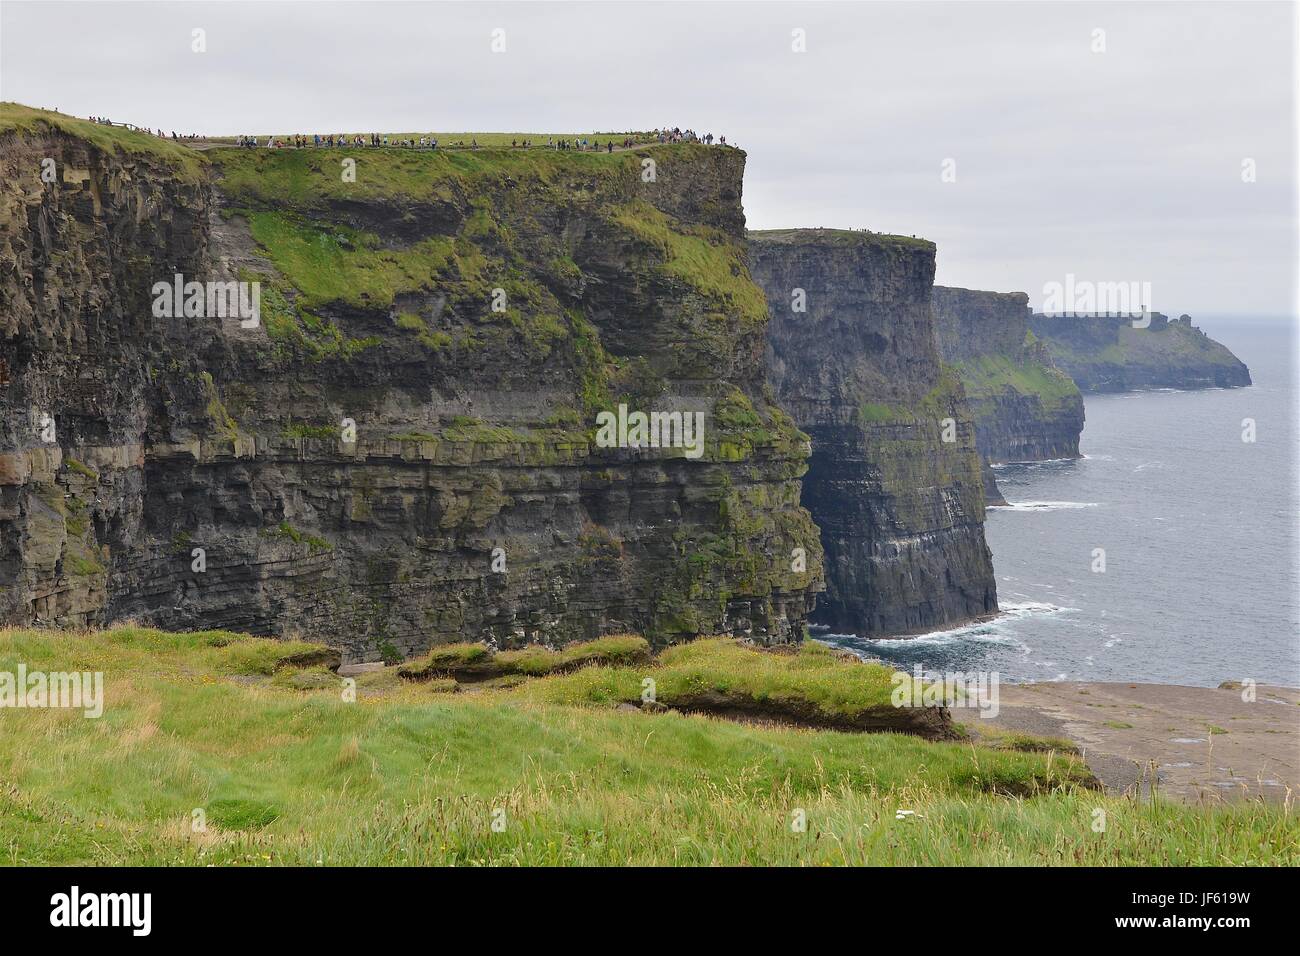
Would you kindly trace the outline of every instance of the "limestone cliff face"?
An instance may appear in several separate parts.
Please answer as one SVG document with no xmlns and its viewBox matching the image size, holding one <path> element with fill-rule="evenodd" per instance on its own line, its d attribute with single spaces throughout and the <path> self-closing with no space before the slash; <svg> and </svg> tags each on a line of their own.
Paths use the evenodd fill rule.
<svg viewBox="0 0 1300 956">
<path fill-rule="evenodd" d="M 975 418 L 978 449 L 986 461 L 994 463 L 1078 457 L 1080 436 L 1084 423 L 1084 407 L 1079 389 L 1054 363 L 1050 354 L 1028 329 L 1028 297 L 1023 293 L 1000 293 L 935 286 L 933 299 L 939 347 L 943 361 L 953 367 L 961 378 Z"/>
<path fill-rule="evenodd" d="M 1032 315 L 1030 325 L 1033 333 L 1046 343 L 1056 363 L 1071 376 L 1083 392 L 1115 392 L 1154 388 L 1242 387 L 1252 384 L 1248 369 L 1232 352 L 1191 324 L 1191 318 L 1185 315 L 1174 321 L 1160 313 L 1153 313 L 1147 328 L 1134 328 L 1132 318 L 1109 315 L 1069 316 Z"/>
<path fill-rule="evenodd" d="M 779 401 L 812 437 L 812 458 L 803 497 L 822 531 L 828 588 L 812 619 L 839 631 L 873 636 L 922 632 L 989 615 L 997 611 L 995 580 L 983 532 L 984 513 L 980 461 L 975 448 L 975 428 L 958 379 L 941 368 L 930 300 L 935 264 L 933 243 L 872 234 L 826 230 L 750 232 L 750 269 L 766 292 L 772 316 L 768 329 L 767 368 Z"/>
<path fill-rule="evenodd" d="M 158 379 L 149 352 L 187 354 L 193 350 L 179 325 L 152 327 L 148 289 L 158 274 L 194 271 L 204 256 L 211 194 L 196 174 L 151 153 L 111 157 L 87 141 L 52 130 L 28 134 L 0 133 L 0 580 L 0 619 L 9 624 L 36 621 L 83 623 L 108 604 L 116 587 L 113 554 L 128 554 L 143 530 L 146 444 L 166 416 L 186 414 L 172 400 L 199 405 L 197 392 L 187 400 Z"/>
<path fill-rule="evenodd" d="M 403 657 L 448 640 L 559 642 L 627 630 L 664 642 L 723 631 L 772 642 L 798 638 L 822 581 L 818 532 L 799 500 L 808 442 L 764 393 L 765 300 L 744 266 L 741 152 L 684 145 L 618 154 L 217 149 L 208 158 L 144 137 L 7 107 L 0 132 L 0 621 L 98 625 L 128 617 L 170 628 L 222 627 L 260 633 L 309 632 L 342 648 L 349 660 Z M 258 282 L 261 307 L 256 327 L 209 314 L 155 318 L 153 285 L 179 274 L 188 280 Z M 599 447 L 594 416 L 618 406 L 704 415 L 700 455 L 681 447 Z M 341 158 L 356 158 L 354 181 L 341 174 Z M 647 182 L 642 159 L 654 157 L 656 175 Z M 42 179 L 47 158 L 58 178 Z"/>
</svg>

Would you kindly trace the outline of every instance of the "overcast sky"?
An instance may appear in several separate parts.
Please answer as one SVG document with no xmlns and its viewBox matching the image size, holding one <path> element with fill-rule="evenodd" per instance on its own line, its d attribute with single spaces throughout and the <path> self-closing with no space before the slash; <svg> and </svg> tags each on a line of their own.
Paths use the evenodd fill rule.
<svg viewBox="0 0 1300 956">
<path fill-rule="evenodd" d="M 1153 308 L 1169 313 L 1292 314 L 1297 268 L 1295 7 L 1278 3 L 526 3 L 5 3 L 0 6 L 0 98 L 79 115 L 102 114 L 141 125 L 212 133 L 362 130 L 566 131 L 644 129 L 670 124 L 723 134 L 749 151 L 744 200 L 750 228 L 810 226 L 864 227 L 933 239 L 938 245 L 938 283 L 1027 293 L 1038 306 L 1045 282 L 1077 280 L 1151 282 Z M 193 28 L 206 30 L 206 53 L 191 52 Z M 1254 159 L 1258 181 L 1242 183 L 1242 162 Z M 806 53 L 792 51 L 794 29 L 806 30 Z M 505 30 L 505 53 L 490 50 L 496 28 Z M 944 160 L 955 160 L 956 182 L 942 182 Z M 1105 52 L 1093 52 L 1096 29 L 1104 30 Z"/>
</svg>

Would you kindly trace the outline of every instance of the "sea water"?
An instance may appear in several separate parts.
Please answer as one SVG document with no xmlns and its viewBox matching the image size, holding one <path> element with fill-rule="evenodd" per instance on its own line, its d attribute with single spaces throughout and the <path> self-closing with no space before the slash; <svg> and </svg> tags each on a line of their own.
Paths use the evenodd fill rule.
<svg viewBox="0 0 1300 956">
<path fill-rule="evenodd" d="M 1251 388 L 1145 392 L 1085 396 L 1086 424 L 1081 443 L 1083 459 L 1001 466 L 995 472 L 1009 507 L 989 510 L 985 532 L 993 556 L 1002 615 L 994 621 L 906 639 L 867 641 L 848 635 L 820 635 L 825 640 L 909 669 L 916 663 L 931 671 L 996 671 L 1007 681 L 1046 680 L 1136 681 L 1211 686 L 1233 679 L 1300 686 L 1300 589 L 1296 455 L 1299 449 L 1296 324 L 1201 320 L 1196 323 L 1248 364 L 1254 383 Z M 1243 441 L 1244 419 L 1254 420 L 1254 441 Z"/>
</svg>

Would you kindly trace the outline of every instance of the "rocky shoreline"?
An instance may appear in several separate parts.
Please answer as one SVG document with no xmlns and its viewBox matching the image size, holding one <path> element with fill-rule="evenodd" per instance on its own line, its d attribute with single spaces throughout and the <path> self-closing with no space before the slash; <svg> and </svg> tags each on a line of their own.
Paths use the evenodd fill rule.
<svg viewBox="0 0 1300 956">
<path fill-rule="evenodd" d="M 1000 685 L 998 716 L 985 719 L 965 710 L 953 714 L 971 735 L 1017 733 L 1068 739 L 1076 746 L 1108 792 L 1149 796 L 1153 788 L 1160 797 L 1184 802 L 1209 804 L 1250 800 L 1289 802 L 1300 789 L 1300 689 L 1260 684 L 1251 689 L 1231 680 L 1216 688 L 1140 683 L 1092 682 L 1050 682 Z"/>
</svg>

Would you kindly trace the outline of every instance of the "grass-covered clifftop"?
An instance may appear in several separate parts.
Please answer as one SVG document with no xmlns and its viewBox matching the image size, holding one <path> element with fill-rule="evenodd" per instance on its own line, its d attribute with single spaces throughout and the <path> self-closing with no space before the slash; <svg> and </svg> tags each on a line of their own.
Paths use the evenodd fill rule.
<svg viewBox="0 0 1300 956">
<path fill-rule="evenodd" d="M 717 864 L 846 865 L 1103 865 L 1294 864 L 1300 856 L 1300 831 L 1288 807 L 1251 805 L 1215 809 L 1119 799 L 1093 790 L 1077 756 L 1052 741 L 936 742 L 890 733 L 846 733 L 629 708 L 618 702 L 628 692 L 639 701 L 647 676 L 726 694 L 739 687 L 778 701 L 821 699 L 843 709 L 881 696 L 880 675 L 872 665 L 840 662 L 821 649 L 790 656 L 709 643 L 628 668 L 593 665 L 572 673 L 487 683 L 402 681 L 393 668 L 357 676 L 354 688 L 311 660 L 312 644 L 273 642 L 222 632 L 175 634 L 126 627 L 104 632 L 0 631 L 0 669 L 102 671 L 105 713 L 96 720 L 62 709 L 0 709 L 0 864 L 304 865 Z M 1105 832 L 1094 832 L 1098 808 L 1105 812 Z"/>
<path fill-rule="evenodd" d="M 822 247 L 855 248 L 870 246 L 884 250 L 935 252 L 936 244 L 928 239 L 862 230 L 830 228 L 806 228 L 752 230 L 747 233 L 750 237 L 763 243 L 791 246 L 807 246 L 811 241 Z"/>
<path fill-rule="evenodd" d="M 202 177 L 205 164 L 202 154 L 178 141 L 163 138 L 138 130 L 92 122 L 52 111 L 38 109 L 11 102 L 0 102 L 0 134 L 16 132 L 32 135 L 42 135 L 55 132 L 81 139 L 108 153 L 119 152 L 162 160 L 175 168 L 177 174 L 191 180 Z"/>
</svg>

